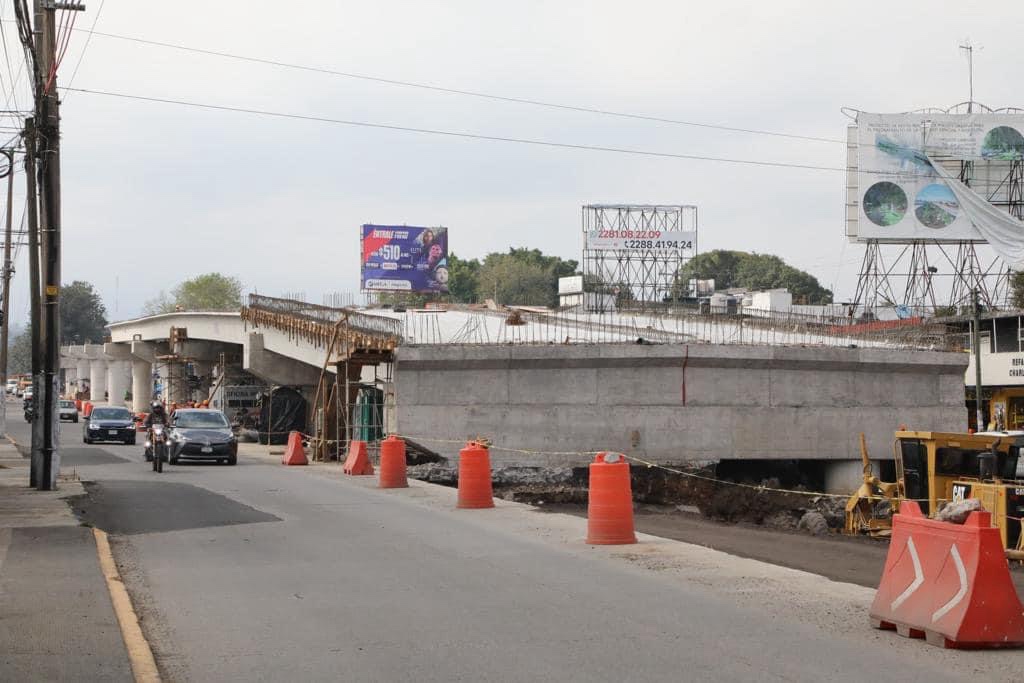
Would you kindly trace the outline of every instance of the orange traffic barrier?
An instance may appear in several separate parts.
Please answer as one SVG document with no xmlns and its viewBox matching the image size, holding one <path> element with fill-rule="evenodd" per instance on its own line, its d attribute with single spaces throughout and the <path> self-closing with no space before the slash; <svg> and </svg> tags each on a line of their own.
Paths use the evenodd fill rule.
<svg viewBox="0 0 1024 683">
<path fill-rule="evenodd" d="M 282 459 L 282 464 L 291 466 L 294 465 L 307 465 L 308 463 L 302 443 L 302 434 L 297 431 L 290 431 L 287 446 Z"/>
<path fill-rule="evenodd" d="M 380 453 L 380 467 L 379 488 L 401 488 L 408 487 L 406 454 L 405 441 L 394 435 L 391 435 L 381 442 Z"/>
<path fill-rule="evenodd" d="M 145 422 L 148 417 L 148 413 L 144 412 L 140 412 L 136 414 L 136 431 L 140 432 L 143 431 L 148 431 L 146 425 L 145 427 Z"/>
<path fill-rule="evenodd" d="M 93 407 L 91 401 L 86 401 L 83 406 L 83 417 L 90 417 Z"/>
<path fill-rule="evenodd" d="M 75 403 L 76 411 L 81 412 L 82 410 L 82 401 L 79 399 L 75 399 Z"/>
<path fill-rule="evenodd" d="M 368 458 L 366 443 L 365 441 L 351 441 L 349 449 L 343 469 L 344 473 L 350 475 L 370 475 L 374 474 L 374 469 Z"/>
<path fill-rule="evenodd" d="M 900 504 L 900 512 L 893 516 L 892 536 L 882 580 L 870 610 L 871 624 L 877 628 L 896 631 L 905 637 L 924 638 L 931 644 L 947 648 L 991 648 L 1024 646 L 1024 609 L 1014 587 L 1002 545 L 999 529 L 991 526 L 991 512 L 972 512 L 963 525 L 933 520 L 924 517 L 917 502 L 907 501 Z"/>
<path fill-rule="evenodd" d="M 634 528 L 633 509 L 629 465 L 621 454 L 604 452 L 597 455 L 594 461 L 589 466 L 588 514 L 588 532 L 586 544 L 631 544 L 637 542 Z"/>
<path fill-rule="evenodd" d="M 470 442 L 460 451 L 458 471 L 458 497 L 457 508 L 466 509 L 477 509 L 494 507 L 489 451 L 481 444 L 474 442 Z"/>
</svg>

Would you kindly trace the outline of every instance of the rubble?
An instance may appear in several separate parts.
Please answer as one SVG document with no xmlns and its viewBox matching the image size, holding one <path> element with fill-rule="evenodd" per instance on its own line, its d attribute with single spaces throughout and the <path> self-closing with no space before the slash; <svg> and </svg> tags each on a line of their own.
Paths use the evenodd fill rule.
<svg viewBox="0 0 1024 683">
<path fill-rule="evenodd" d="M 963 524 L 971 512 L 984 510 L 979 499 L 967 499 L 959 502 L 952 502 L 945 505 L 938 513 L 936 517 L 937 520 L 956 524 Z"/>
</svg>

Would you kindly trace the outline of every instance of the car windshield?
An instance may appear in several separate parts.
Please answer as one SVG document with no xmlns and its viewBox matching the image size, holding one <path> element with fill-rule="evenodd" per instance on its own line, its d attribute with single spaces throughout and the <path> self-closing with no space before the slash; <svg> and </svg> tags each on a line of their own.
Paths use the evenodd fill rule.
<svg viewBox="0 0 1024 683">
<path fill-rule="evenodd" d="M 61 400 L 59 404 L 61 408 L 74 408 L 75 406 L 74 402 L 73 401 L 65 400 Z"/>
<path fill-rule="evenodd" d="M 221 428 L 229 426 L 226 419 L 220 411 L 192 411 L 175 414 L 175 426 L 182 428 Z"/>
<path fill-rule="evenodd" d="M 97 408 L 92 411 L 91 416 L 93 420 L 126 420 L 130 419 L 130 413 L 127 409 L 107 408 Z"/>
</svg>

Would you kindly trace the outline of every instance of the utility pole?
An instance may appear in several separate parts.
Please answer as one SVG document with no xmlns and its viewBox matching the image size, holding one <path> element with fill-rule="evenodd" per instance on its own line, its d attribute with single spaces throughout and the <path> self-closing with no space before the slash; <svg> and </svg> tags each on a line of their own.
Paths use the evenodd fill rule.
<svg viewBox="0 0 1024 683">
<path fill-rule="evenodd" d="M 973 55 L 974 47 L 969 40 L 958 47 L 966 52 L 969 66 L 969 90 L 968 113 L 973 113 Z"/>
<path fill-rule="evenodd" d="M 984 419 L 982 400 L 982 378 L 980 352 L 981 347 L 980 342 L 980 322 L 978 289 L 972 290 L 973 335 L 973 352 L 975 368 L 976 417 L 976 431 L 980 432 L 986 430 L 987 423 Z"/>
<path fill-rule="evenodd" d="M 34 118 L 27 118 L 25 128 L 25 164 L 29 273 L 30 305 L 30 322 L 32 343 L 31 372 L 34 391 L 41 388 L 39 377 L 42 367 L 42 341 L 40 288 L 39 227 L 36 169 L 36 134 Z M 38 419 L 33 421 L 31 433 L 30 486 L 36 488 L 41 464 L 41 437 Z"/>
<path fill-rule="evenodd" d="M 5 174 L 8 180 L 6 223 L 3 262 L 3 281 L 2 310 L 0 314 L 0 385 L 6 392 L 6 385 L 8 374 L 9 323 L 10 311 L 10 288 L 13 272 L 11 259 L 13 183 L 14 175 L 14 154 L 12 150 L 6 149 L 0 151 L 8 159 Z M 0 437 L 5 436 L 7 431 L 6 396 L 0 394 Z"/>
<path fill-rule="evenodd" d="M 59 297 L 61 274 L 60 126 L 56 76 L 56 10 L 84 11 L 84 5 L 50 0 L 34 0 L 37 42 L 36 56 L 40 64 L 36 103 L 38 111 L 36 121 L 41 143 L 40 147 L 43 221 L 42 225 L 43 325 L 43 390 L 38 419 L 42 419 L 42 462 L 36 487 L 45 491 L 54 488 L 59 464 L 57 457 L 57 374 L 59 358 Z"/>
</svg>

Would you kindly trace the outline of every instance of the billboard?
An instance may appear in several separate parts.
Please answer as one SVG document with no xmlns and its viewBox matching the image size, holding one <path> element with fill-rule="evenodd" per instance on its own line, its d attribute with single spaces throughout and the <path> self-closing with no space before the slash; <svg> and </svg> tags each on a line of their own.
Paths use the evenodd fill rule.
<svg viewBox="0 0 1024 683">
<path fill-rule="evenodd" d="M 361 286 L 363 290 L 420 292 L 427 293 L 448 293 L 448 258 L 447 227 L 424 227 L 363 225 L 361 233 Z"/>
<path fill-rule="evenodd" d="M 876 114 L 860 112 L 850 135 L 850 166 L 847 234 L 859 241 L 875 240 L 900 243 L 918 240 L 946 242 L 992 242 L 989 226 L 1002 221 L 991 216 L 992 207 L 1006 206 L 1011 200 L 1009 179 L 1015 163 L 1024 158 L 1024 114 L 981 113 L 963 114 L 930 113 Z M 960 179 L 964 173 L 969 174 L 966 186 Z"/>
<path fill-rule="evenodd" d="M 687 205 L 624 204 L 592 204 L 583 206 L 584 251 L 624 251 L 674 253 L 695 251 L 697 235 L 697 206 Z"/>
</svg>

